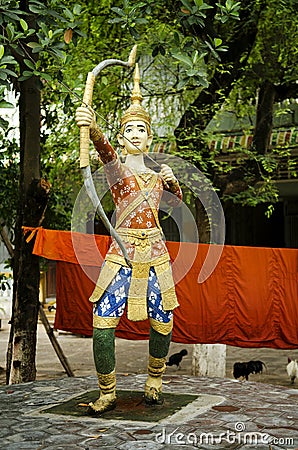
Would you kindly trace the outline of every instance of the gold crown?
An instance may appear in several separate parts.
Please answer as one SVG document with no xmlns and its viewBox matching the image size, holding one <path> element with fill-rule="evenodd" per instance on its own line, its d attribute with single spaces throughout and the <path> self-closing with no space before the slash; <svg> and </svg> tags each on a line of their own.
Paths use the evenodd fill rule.
<svg viewBox="0 0 298 450">
<path fill-rule="evenodd" d="M 131 99 L 131 103 L 130 107 L 126 110 L 122 117 L 120 121 L 121 129 L 127 122 L 132 121 L 140 120 L 145 122 L 148 126 L 150 131 L 150 125 L 151 121 L 149 113 L 142 107 L 141 103 L 143 98 L 140 89 L 140 74 L 137 62 L 135 66 L 134 79 L 134 86 L 132 92 Z"/>
</svg>

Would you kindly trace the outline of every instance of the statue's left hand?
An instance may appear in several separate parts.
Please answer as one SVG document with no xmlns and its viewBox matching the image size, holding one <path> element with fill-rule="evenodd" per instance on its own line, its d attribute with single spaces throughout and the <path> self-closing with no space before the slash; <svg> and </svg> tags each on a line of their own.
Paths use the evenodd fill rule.
<svg viewBox="0 0 298 450">
<path fill-rule="evenodd" d="M 162 164 L 160 174 L 163 180 L 167 183 L 173 183 L 178 181 L 175 176 L 172 170 L 168 165 L 164 164 Z"/>
</svg>

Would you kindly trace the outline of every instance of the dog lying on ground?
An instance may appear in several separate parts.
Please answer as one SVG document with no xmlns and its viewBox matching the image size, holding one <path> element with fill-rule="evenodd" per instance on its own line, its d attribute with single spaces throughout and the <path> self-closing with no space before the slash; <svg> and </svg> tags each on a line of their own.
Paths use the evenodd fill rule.
<svg viewBox="0 0 298 450">
<path fill-rule="evenodd" d="M 287 373 L 291 380 L 291 384 L 294 384 L 295 378 L 298 378 L 298 361 L 296 360 L 291 360 L 291 358 L 288 358 L 288 363 L 286 367 Z"/>
<path fill-rule="evenodd" d="M 233 375 L 235 379 L 241 378 L 242 377 L 248 380 L 249 375 L 252 374 L 262 373 L 263 369 L 263 366 L 266 367 L 265 363 L 259 360 L 255 361 L 243 362 L 238 362 L 234 363 L 233 370 Z"/>
<path fill-rule="evenodd" d="M 180 369 L 180 364 L 184 355 L 185 357 L 188 353 L 188 352 L 185 348 L 178 353 L 176 353 L 170 356 L 169 359 L 166 363 L 167 366 L 171 366 L 176 365 L 178 369 L 179 367 Z"/>
</svg>

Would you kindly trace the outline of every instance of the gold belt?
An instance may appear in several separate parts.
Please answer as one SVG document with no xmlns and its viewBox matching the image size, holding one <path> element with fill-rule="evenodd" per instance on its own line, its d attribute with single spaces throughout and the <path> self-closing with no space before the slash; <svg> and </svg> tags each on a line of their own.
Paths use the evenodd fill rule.
<svg viewBox="0 0 298 450">
<path fill-rule="evenodd" d="M 159 228 L 143 229 L 119 228 L 118 227 L 117 231 L 120 236 L 123 240 L 123 241 L 136 246 L 140 246 L 144 248 L 152 244 L 161 240 L 162 239 L 161 234 Z"/>
</svg>

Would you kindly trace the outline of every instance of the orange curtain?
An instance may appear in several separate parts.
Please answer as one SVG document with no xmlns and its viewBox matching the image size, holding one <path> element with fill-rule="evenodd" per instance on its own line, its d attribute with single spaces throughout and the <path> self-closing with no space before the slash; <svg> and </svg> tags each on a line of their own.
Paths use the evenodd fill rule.
<svg viewBox="0 0 298 450">
<path fill-rule="evenodd" d="M 174 277 L 179 280 L 175 285 L 180 306 L 174 312 L 173 341 L 190 344 L 197 343 L 220 343 L 243 347 L 264 347 L 288 349 L 298 348 L 298 249 L 286 249 L 225 246 L 216 268 L 205 282 L 198 284 L 198 276 L 210 246 L 206 244 L 197 244 L 168 242 L 167 245 L 173 264 Z M 49 230 L 39 228 L 36 232 L 33 253 L 57 261 L 57 306 L 55 327 L 59 329 L 87 335 L 92 335 L 92 304 L 87 300 L 94 287 L 102 262 L 110 243 L 110 237 Z M 129 322 L 124 314 L 117 329 L 117 336 L 129 339 L 148 339 L 149 322 Z"/>
</svg>

